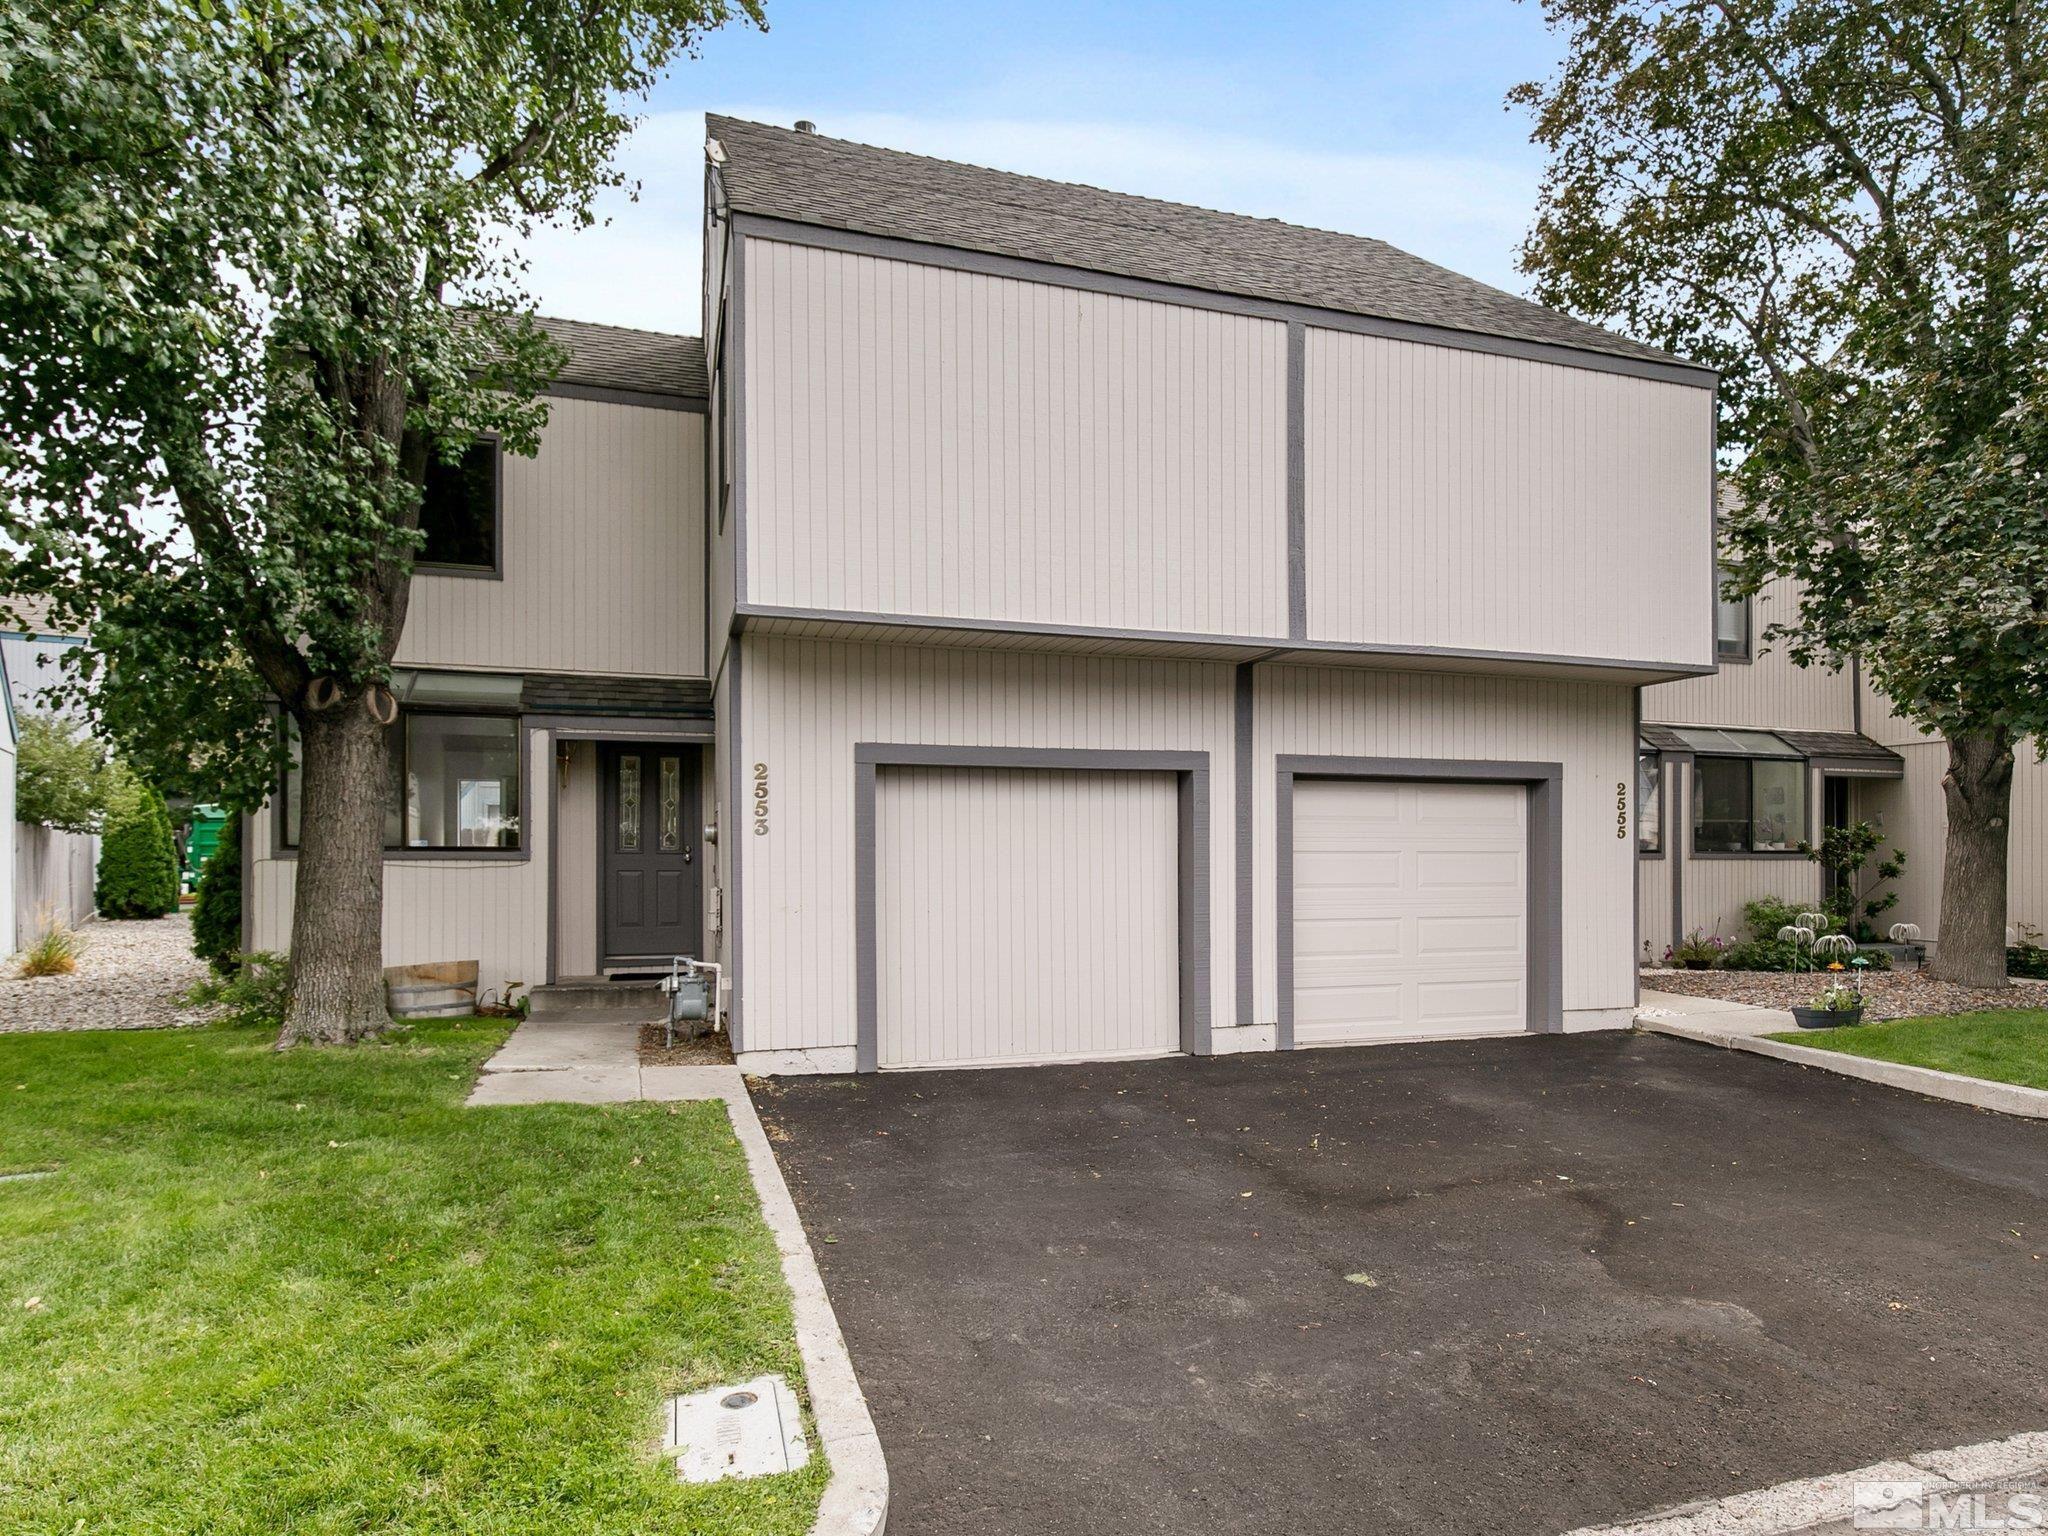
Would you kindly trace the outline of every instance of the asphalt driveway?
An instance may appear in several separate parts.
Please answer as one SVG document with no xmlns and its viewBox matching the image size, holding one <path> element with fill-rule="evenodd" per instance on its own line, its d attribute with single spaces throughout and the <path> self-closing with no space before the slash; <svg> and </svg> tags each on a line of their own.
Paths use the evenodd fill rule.
<svg viewBox="0 0 2048 1536">
<path fill-rule="evenodd" d="M 757 1089 L 873 1409 L 892 1473 L 891 1533 L 1542 1533 L 2048 1424 L 2048 1128 L 1666 1038 L 1607 1034 L 1025 1070 L 790 1080 Z"/>
</svg>

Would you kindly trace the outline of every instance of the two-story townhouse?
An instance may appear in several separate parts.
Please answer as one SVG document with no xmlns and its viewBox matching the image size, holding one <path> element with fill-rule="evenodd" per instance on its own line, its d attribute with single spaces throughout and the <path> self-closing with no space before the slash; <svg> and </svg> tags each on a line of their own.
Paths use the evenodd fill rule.
<svg viewBox="0 0 2048 1536">
<path fill-rule="evenodd" d="M 1642 861 L 1640 925 L 1644 950 L 1655 961 L 1675 939 L 1693 931 L 1729 939 L 1741 933 L 1743 905 L 1764 895 L 1812 905 L 1823 895 L 1823 871 L 1798 848 L 1819 841 L 1824 829 L 1867 821 L 1908 856 L 1905 875 L 1885 888 L 1900 897 L 1879 927 L 1910 921 L 1930 946 L 1938 944 L 1946 815 L 1941 784 L 1948 764 L 1946 742 L 1900 718 L 1854 663 L 1839 672 L 1797 666 L 1765 637 L 1770 625 L 1795 619 L 1799 586 L 1780 578 L 1753 598 L 1718 602 L 1715 674 L 1645 688 L 1640 790 Z M 2012 923 L 2039 928 L 2048 922 L 2048 774 L 2027 742 L 2018 753 L 2013 790 L 2008 902 Z"/>
<path fill-rule="evenodd" d="M 408 710 L 396 732 L 387 947 L 393 959 L 484 958 L 485 983 L 625 974 L 679 951 L 724 962 L 733 1046 L 750 1069 L 834 1071 L 1225 1051 L 1627 1025 L 1635 1007 L 1638 690 L 1713 670 L 1713 374 L 1428 264 L 1380 242 L 969 167 L 714 116 L 706 155 L 704 381 L 651 403 L 631 374 L 604 371 L 628 345 L 683 357 L 683 341 L 584 331 L 538 459 L 496 465 L 500 534 L 484 580 L 424 573 L 403 650 Z M 289 899 L 288 812 L 256 830 L 257 936 L 281 948 Z"/>
</svg>

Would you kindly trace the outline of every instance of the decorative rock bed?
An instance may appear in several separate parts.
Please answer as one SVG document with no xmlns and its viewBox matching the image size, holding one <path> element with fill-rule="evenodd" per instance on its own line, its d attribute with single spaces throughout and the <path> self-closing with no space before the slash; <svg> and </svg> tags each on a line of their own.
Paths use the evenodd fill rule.
<svg viewBox="0 0 2048 1536">
<path fill-rule="evenodd" d="M 81 948 L 76 971 L 62 977 L 22 978 L 17 963 L 9 961 L 0 977 L 0 1033 L 169 1027 L 200 1022 L 206 1013 L 183 1006 L 183 995 L 207 973 L 206 965 L 193 954 L 190 918 L 181 913 L 154 920 L 90 922 L 78 930 Z"/>
<path fill-rule="evenodd" d="M 1979 989 L 1933 980 L 1922 973 L 1904 972 L 1863 974 L 1858 983 L 1865 996 L 1865 1021 L 1871 1021 L 2006 1008 L 2048 1008 L 2048 981 L 2013 980 L 2006 989 Z M 1787 973 L 1719 970 L 1702 971 L 1646 969 L 1641 974 L 1644 988 L 1660 992 L 1717 999 L 1780 1010 L 1803 1005 L 1842 973 Z"/>
</svg>

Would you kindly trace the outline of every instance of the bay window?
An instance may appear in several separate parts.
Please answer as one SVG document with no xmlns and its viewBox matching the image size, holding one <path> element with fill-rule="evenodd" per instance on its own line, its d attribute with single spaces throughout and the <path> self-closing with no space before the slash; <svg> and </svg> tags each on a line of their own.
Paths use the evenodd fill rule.
<svg viewBox="0 0 2048 1536">
<path fill-rule="evenodd" d="M 1639 753 L 1636 816 L 1640 851 L 1646 854 L 1660 854 L 1662 850 L 1663 792 L 1662 758 L 1655 751 L 1643 750 Z"/>
<path fill-rule="evenodd" d="M 1699 853 L 1793 853 L 1807 835 L 1807 769 L 1803 758 L 1729 757 L 1699 756 L 1694 763 L 1694 852 Z"/>
</svg>

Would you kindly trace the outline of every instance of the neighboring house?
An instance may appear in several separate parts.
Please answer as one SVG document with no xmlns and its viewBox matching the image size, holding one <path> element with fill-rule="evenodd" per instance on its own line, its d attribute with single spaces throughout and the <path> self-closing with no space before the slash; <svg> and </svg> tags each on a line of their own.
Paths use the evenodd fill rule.
<svg viewBox="0 0 2048 1536">
<path fill-rule="evenodd" d="M 572 352 L 536 459 L 483 446 L 429 490 L 427 549 L 400 652 L 384 931 L 389 963 L 479 958 L 486 987 L 648 971 L 678 952 L 724 961 L 733 1044 L 750 1070 L 825 1071 L 1237 1050 L 1628 1025 L 1635 1002 L 1638 689 L 1712 671 L 1714 374 L 1445 271 L 1379 242 L 1009 175 L 714 116 L 706 181 L 705 348 L 695 340 L 557 323 Z M 259 948 L 288 946 L 294 838 L 291 785 L 248 828 L 250 935 Z"/>
<path fill-rule="evenodd" d="M 1946 821 L 1941 784 L 1948 762 L 1945 742 L 1900 719 L 1854 665 L 1840 672 L 1798 667 L 1762 637 L 1769 626 L 1796 618 L 1798 586 L 1781 578 L 1752 599 L 1720 602 L 1717 609 L 1717 674 L 1646 688 L 1643 703 L 1640 921 L 1644 946 L 1652 958 L 1693 929 L 1728 939 L 1741 933 L 1743 904 L 1766 894 L 1811 905 L 1823 894 L 1823 871 L 1798 851 L 1800 842 L 1818 842 L 1827 827 L 1869 821 L 1908 856 L 1906 876 L 1890 886 L 1901 898 L 1877 926 L 1913 922 L 1928 942 L 1937 943 Z M 2048 774 L 2024 743 L 2015 772 L 2010 840 L 2009 921 L 2040 927 L 2048 923 Z"/>
</svg>

